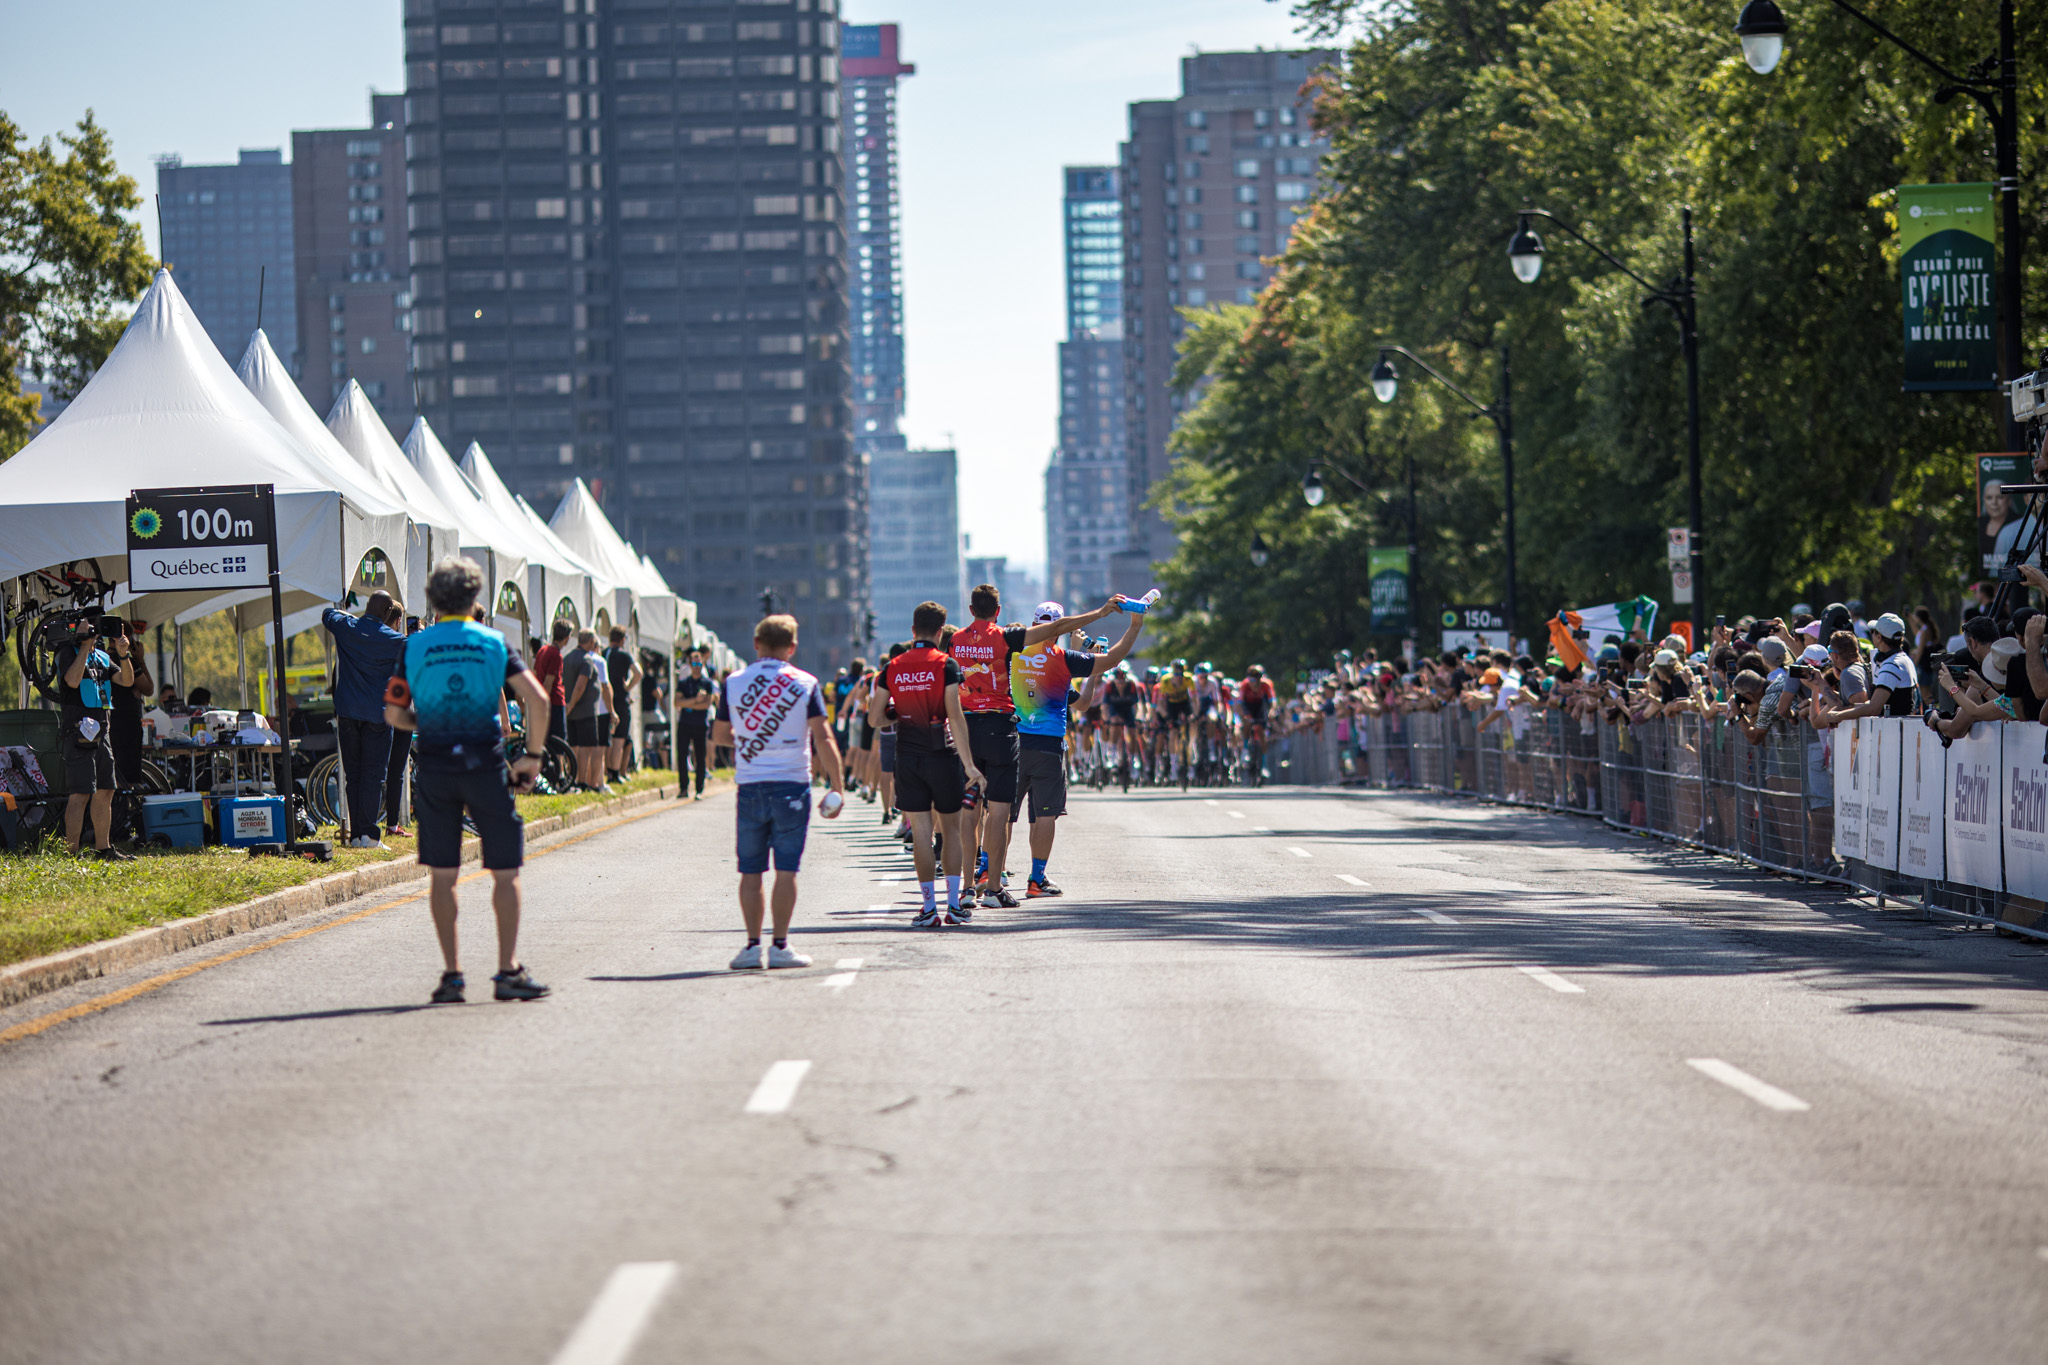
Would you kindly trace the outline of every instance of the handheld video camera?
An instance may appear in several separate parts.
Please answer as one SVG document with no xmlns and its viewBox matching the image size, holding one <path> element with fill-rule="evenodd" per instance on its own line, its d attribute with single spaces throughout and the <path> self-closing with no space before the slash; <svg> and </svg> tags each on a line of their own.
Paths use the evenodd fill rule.
<svg viewBox="0 0 2048 1365">
<path fill-rule="evenodd" d="M 2006 386 L 2014 421 L 2026 427 L 2031 443 L 2038 441 L 2042 426 L 2048 423 L 2048 352 L 2044 352 L 2040 362 L 2041 368 L 2010 381 Z"/>
</svg>

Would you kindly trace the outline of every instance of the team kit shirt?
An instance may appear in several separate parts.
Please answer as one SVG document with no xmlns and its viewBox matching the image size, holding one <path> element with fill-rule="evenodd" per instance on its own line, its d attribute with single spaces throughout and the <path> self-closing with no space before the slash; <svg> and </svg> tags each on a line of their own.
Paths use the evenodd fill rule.
<svg viewBox="0 0 2048 1365">
<path fill-rule="evenodd" d="M 1010 685 L 1012 658 L 1025 649 L 1025 627 L 1003 627 L 992 621 L 978 621 L 953 635 L 950 652 L 961 668 L 960 701 L 965 714 L 1015 714 Z"/>
<path fill-rule="evenodd" d="M 387 699 L 403 705 L 408 694 L 414 715 L 417 759 L 423 768 L 441 771 L 465 771 L 505 761 L 499 705 L 505 683 L 526 669 L 525 660 L 496 633 L 465 617 L 448 617 L 410 636 L 396 662 Z"/>
<path fill-rule="evenodd" d="M 1010 664 L 1010 684 L 1021 747 L 1057 751 L 1063 749 L 1074 679 L 1085 679 L 1094 671 L 1095 655 L 1059 647 L 1049 640 L 1032 652 L 1013 653 Z"/>
<path fill-rule="evenodd" d="M 826 715 L 824 695 L 816 677 L 782 659 L 764 658 L 727 678 L 718 695 L 716 718 L 731 725 L 738 783 L 791 782 L 808 785 L 812 776 L 809 721 Z"/>
<path fill-rule="evenodd" d="M 1274 696 L 1272 685 L 1264 679 L 1248 678 L 1239 684 L 1238 693 L 1240 710 L 1247 719 L 1254 721 L 1264 721 Z"/>
<path fill-rule="evenodd" d="M 961 685 L 963 673 L 957 660 L 928 642 L 919 642 L 886 665 L 882 675 L 894 708 L 898 753 L 957 753 L 947 720 L 946 687 Z"/>
</svg>

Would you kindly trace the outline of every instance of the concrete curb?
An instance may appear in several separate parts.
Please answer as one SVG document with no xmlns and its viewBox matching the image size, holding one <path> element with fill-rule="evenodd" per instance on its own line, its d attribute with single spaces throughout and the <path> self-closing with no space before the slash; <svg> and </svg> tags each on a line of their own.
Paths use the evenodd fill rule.
<svg viewBox="0 0 2048 1365">
<path fill-rule="evenodd" d="M 388 888 L 427 880 L 415 857 L 407 857 L 334 874 L 248 902 L 136 931 L 120 937 L 0 968 L 0 1008 L 6 1008 L 59 989 L 277 923 L 306 916 Z M 666 785 L 526 823 L 525 836 L 528 841 L 614 818 L 674 797 L 677 789 Z M 465 865 L 480 860 L 480 843 L 467 837 L 462 852 Z"/>
</svg>

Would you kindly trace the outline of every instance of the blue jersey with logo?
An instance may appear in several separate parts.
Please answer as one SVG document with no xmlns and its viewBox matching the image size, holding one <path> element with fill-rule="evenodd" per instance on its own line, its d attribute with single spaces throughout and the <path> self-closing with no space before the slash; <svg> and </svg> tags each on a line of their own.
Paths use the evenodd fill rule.
<svg viewBox="0 0 2048 1365">
<path fill-rule="evenodd" d="M 496 633 L 466 619 L 445 620 L 409 636 L 393 676 L 405 681 L 410 691 L 420 762 L 441 767 L 473 768 L 503 758 L 503 739 L 498 705 L 505 682 L 525 669 L 523 659 Z"/>
</svg>

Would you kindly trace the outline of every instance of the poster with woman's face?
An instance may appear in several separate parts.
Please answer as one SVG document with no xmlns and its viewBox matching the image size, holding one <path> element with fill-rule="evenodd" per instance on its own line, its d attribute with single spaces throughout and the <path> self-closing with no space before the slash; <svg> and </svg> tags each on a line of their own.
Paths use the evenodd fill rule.
<svg viewBox="0 0 2048 1365">
<path fill-rule="evenodd" d="M 1976 464 L 1980 565 L 1986 575 L 1995 575 L 2021 528 L 2027 501 L 2025 496 L 2007 496 L 2004 491 L 2005 485 L 2031 482 L 2031 459 L 2026 454 L 1978 454 Z"/>
</svg>

